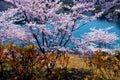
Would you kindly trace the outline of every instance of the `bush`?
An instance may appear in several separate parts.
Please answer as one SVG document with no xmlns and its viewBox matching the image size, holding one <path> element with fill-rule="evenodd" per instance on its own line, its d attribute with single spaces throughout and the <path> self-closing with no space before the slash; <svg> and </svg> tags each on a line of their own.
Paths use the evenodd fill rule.
<svg viewBox="0 0 120 80">
<path fill-rule="evenodd" d="M 54 80 L 52 79 L 58 79 L 62 78 L 62 74 L 60 73 L 64 73 L 68 65 L 69 61 L 69 55 L 68 53 L 64 54 L 66 53 L 55 53 L 51 52 L 44 54 L 43 54 L 39 52 L 37 52 L 36 47 L 35 45 L 29 44 L 25 46 L 18 46 L 16 45 L 12 42 L 7 42 L 9 43 L 4 46 L 3 46 L 1 42 L 0 45 L 0 75 L 1 73 L 0 79 L 10 79 L 8 78 L 12 79 L 25 80 L 23 79 L 29 80 L 39 78 L 50 79 Z M 45 78 L 46 77 L 48 78 Z"/>
<path fill-rule="evenodd" d="M 118 79 L 120 75 L 119 72 L 120 74 L 120 59 L 119 61 L 120 58 L 118 58 L 118 54 L 112 55 L 114 56 L 107 55 L 103 55 L 101 50 L 99 49 L 94 55 L 87 60 L 87 63 L 90 68 L 94 71 L 96 75 L 100 77 L 104 80 L 118 80 Z"/>
<path fill-rule="evenodd" d="M 63 52 L 49 52 L 45 54 L 41 53 L 37 51 L 36 45 L 31 44 L 29 43 L 26 45 L 22 46 L 18 46 L 12 42 L 8 42 L 8 44 L 4 45 L 1 42 L 0 45 L 0 80 L 4 80 L 8 79 L 13 80 L 31 80 L 35 79 L 42 80 L 74 80 L 72 79 L 79 80 L 119 80 L 120 72 L 120 51 L 116 51 L 116 54 L 111 56 L 111 55 L 106 54 L 105 56 L 100 49 L 93 55 L 88 57 L 89 58 L 84 58 L 76 57 L 76 55 L 75 54 L 71 54 L 71 55 L 74 58 L 70 58 L 70 56 L 67 52 L 61 53 Z M 72 62 L 71 65 L 68 66 L 69 63 Z M 87 65 L 84 64 L 86 63 Z M 78 65 L 79 64 L 81 65 Z M 76 66 L 78 67 L 75 67 Z"/>
</svg>

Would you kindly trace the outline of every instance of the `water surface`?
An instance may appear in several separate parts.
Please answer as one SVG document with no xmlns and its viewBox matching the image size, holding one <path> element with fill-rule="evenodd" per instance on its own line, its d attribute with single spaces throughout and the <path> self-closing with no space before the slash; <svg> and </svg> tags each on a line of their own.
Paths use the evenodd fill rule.
<svg viewBox="0 0 120 80">
<path fill-rule="evenodd" d="M 118 45 L 120 45 L 120 25 L 116 24 L 118 23 L 112 22 L 111 22 L 103 20 L 96 20 L 94 21 L 93 21 L 85 25 L 80 28 L 75 32 L 74 31 L 74 36 L 77 37 L 81 37 L 81 35 L 83 35 L 85 33 L 90 32 L 90 28 L 95 27 L 96 29 L 103 28 L 104 29 L 110 27 L 114 27 L 112 29 L 107 32 L 113 32 L 117 34 L 119 38 L 119 40 L 116 41 L 116 45 L 120 46 Z"/>
</svg>

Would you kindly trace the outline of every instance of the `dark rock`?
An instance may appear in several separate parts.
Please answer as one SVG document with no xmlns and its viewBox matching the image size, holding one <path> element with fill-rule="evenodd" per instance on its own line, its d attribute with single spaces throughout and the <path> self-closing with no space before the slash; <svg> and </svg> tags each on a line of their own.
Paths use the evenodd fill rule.
<svg viewBox="0 0 120 80">
<path fill-rule="evenodd" d="M 73 4 L 73 0 L 60 0 L 65 4 Z"/>
</svg>

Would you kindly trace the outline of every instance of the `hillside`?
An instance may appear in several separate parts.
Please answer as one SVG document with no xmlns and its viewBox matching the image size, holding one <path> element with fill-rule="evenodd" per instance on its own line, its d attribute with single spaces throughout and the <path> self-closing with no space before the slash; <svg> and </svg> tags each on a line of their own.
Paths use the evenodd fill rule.
<svg viewBox="0 0 120 80">
<path fill-rule="evenodd" d="M 12 3 L 2 0 L 0 0 L 0 11 L 2 11 L 6 10 L 11 7 L 15 7 L 14 6 Z"/>
</svg>

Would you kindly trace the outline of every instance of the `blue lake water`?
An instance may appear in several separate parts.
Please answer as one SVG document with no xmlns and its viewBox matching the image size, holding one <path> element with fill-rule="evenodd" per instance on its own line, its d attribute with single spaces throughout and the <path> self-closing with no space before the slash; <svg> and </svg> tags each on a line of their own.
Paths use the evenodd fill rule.
<svg viewBox="0 0 120 80">
<path fill-rule="evenodd" d="M 112 22 L 111 22 L 103 20 L 96 20 L 94 21 L 93 21 L 81 27 L 77 30 L 75 31 L 73 35 L 75 36 L 73 37 L 79 37 L 79 38 L 85 33 L 90 32 L 90 28 L 95 27 L 97 29 L 102 28 L 102 29 L 110 27 L 114 27 L 110 30 L 109 31 L 109 32 L 113 32 L 117 34 L 119 38 L 119 40 L 117 40 L 115 46 L 116 44 L 119 48 L 120 46 L 120 25 L 116 24 L 118 23 Z M 53 28 L 51 24 L 50 26 L 48 23 L 47 27 L 51 29 Z"/>
<path fill-rule="evenodd" d="M 120 24 L 119 26 L 117 23 L 113 22 L 111 22 L 103 20 L 96 20 L 94 21 L 93 21 L 85 25 L 80 28 L 75 32 L 74 31 L 74 36 L 77 37 L 79 37 L 85 33 L 90 32 L 90 28 L 95 27 L 96 29 L 103 28 L 114 27 L 112 29 L 107 32 L 114 32 L 118 35 L 119 39 L 119 40 L 116 41 L 116 44 L 119 45 L 120 45 Z"/>
</svg>

